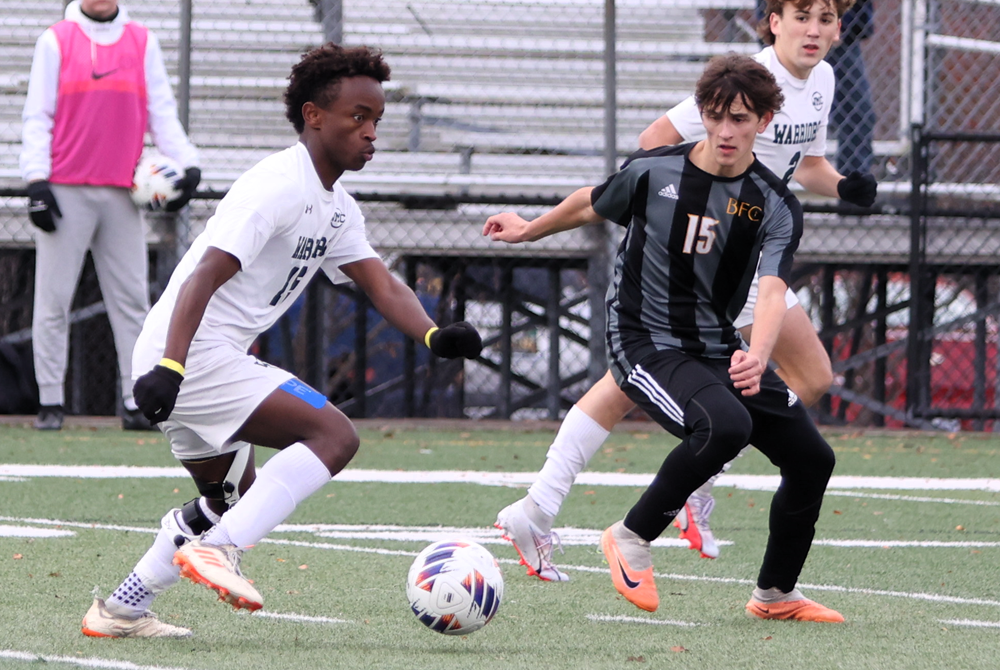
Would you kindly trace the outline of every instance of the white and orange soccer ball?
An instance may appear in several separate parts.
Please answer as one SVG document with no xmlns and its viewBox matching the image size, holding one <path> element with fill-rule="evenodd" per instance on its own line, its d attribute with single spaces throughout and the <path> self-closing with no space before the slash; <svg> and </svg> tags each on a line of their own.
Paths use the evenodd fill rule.
<svg viewBox="0 0 1000 670">
<path fill-rule="evenodd" d="M 418 554 L 409 571 L 406 590 L 411 609 L 421 623 L 433 631 L 448 635 L 462 635 L 476 631 L 483 627 L 494 617 L 502 600 L 504 585 L 502 573 L 496 560 L 488 550 L 471 540 L 457 539 L 432 543 Z"/>
<path fill-rule="evenodd" d="M 167 202 L 174 200 L 180 196 L 182 192 L 175 184 L 184 177 L 184 170 L 176 161 L 160 154 L 151 153 L 144 156 L 140 161 L 135 172 L 131 194 L 132 199 L 137 206 L 151 210 L 158 210 L 163 208 Z"/>
</svg>

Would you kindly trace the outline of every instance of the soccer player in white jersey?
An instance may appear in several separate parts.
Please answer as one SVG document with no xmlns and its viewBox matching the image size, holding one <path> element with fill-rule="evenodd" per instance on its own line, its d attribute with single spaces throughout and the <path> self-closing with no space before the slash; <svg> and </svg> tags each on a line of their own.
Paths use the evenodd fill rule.
<svg viewBox="0 0 1000 670">
<path fill-rule="evenodd" d="M 168 437 L 172 451 L 192 476 L 201 497 L 167 513 L 152 547 L 107 601 L 97 598 L 83 620 L 83 634 L 101 637 L 186 637 L 191 630 L 159 621 L 148 609 L 154 597 L 185 576 L 212 589 L 236 608 L 255 610 L 263 606 L 261 594 L 238 570 L 240 556 L 292 513 L 297 504 L 322 487 L 351 460 L 360 443 L 350 419 L 291 373 L 269 365 L 245 353 L 257 336 L 275 323 L 321 269 L 335 282 L 353 280 L 388 322 L 444 358 L 476 358 L 483 347 L 478 332 L 466 322 L 437 328 L 411 289 L 391 274 L 368 242 L 361 210 L 337 181 L 345 171 L 362 169 L 373 156 L 376 128 L 386 107 L 382 84 L 391 72 L 379 53 L 366 47 L 346 49 L 329 43 L 304 55 L 292 70 L 285 96 L 286 114 L 300 136 L 295 146 L 264 159 L 238 179 L 177 267 L 165 291 L 148 316 L 133 354 L 136 400 L 145 415 Z M 251 444 L 280 450 L 256 474 Z"/>
<path fill-rule="evenodd" d="M 876 196 L 876 182 L 871 174 L 840 175 L 825 157 L 827 123 L 834 90 L 833 69 L 823 60 L 839 35 L 840 19 L 854 0 L 768 0 L 766 17 L 758 29 L 767 47 L 754 57 L 774 74 L 785 97 L 784 105 L 755 144 L 754 153 L 764 165 L 786 182 L 793 176 L 805 189 L 820 195 L 839 198 L 859 206 L 872 206 Z M 569 577 L 552 565 L 553 521 L 578 474 L 606 440 L 612 428 L 635 406 L 606 373 L 570 410 L 548 452 L 546 462 L 525 497 L 500 511 L 496 524 L 515 547 L 529 571 L 544 580 L 565 581 Z M 807 406 L 819 401 L 832 381 L 832 366 L 809 318 L 790 289 L 785 293 L 788 309 L 773 356 L 779 375 Z M 638 138 L 642 149 L 703 139 L 706 131 L 692 96 L 652 123 Z M 715 505 L 711 492 L 714 478 L 693 494 L 676 521 L 689 545 L 707 558 L 716 558 L 720 551 L 707 521 Z M 513 243 L 533 240 L 553 231 L 511 215 L 491 238 Z M 754 282 L 745 308 L 735 323 L 748 340 L 751 336 L 756 287 Z"/>
</svg>

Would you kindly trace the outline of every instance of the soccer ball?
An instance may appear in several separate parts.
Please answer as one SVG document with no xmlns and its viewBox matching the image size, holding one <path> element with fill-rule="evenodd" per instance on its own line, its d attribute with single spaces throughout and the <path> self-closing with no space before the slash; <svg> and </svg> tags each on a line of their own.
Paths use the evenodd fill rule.
<svg viewBox="0 0 1000 670">
<path fill-rule="evenodd" d="M 145 156 L 139 163 L 135 172 L 131 194 L 132 200 L 137 206 L 152 210 L 161 209 L 166 203 L 175 199 L 181 195 L 181 191 L 177 188 L 176 184 L 184 175 L 184 170 L 177 162 L 165 156 L 158 154 L 151 154 Z"/>
<path fill-rule="evenodd" d="M 497 612 L 503 595 L 503 577 L 497 561 L 489 551 L 471 540 L 457 539 L 432 543 L 418 554 L 409 571 L 406 590 L 411 609 L 420 622 L 432 630 L 448 635 L 462 635 L 476 631 L 485 626 Z"/>
</svg>

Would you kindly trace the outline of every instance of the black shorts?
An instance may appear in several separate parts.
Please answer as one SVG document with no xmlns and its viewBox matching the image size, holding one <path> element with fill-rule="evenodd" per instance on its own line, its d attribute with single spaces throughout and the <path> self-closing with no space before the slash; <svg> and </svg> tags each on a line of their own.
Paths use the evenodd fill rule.
<svg viewBox="0 0 1000 670">
<path fill-rule="evenodd" d="M 817 429 L 803 404 L 774 371 L 769 370 L 762 376 L 760 393 L 743 397 L 741 390 L 735 388 L 728 372 L 731 360 L 702 358 L 674 350 L 665 350 L 648 355 L 633 365 L 630 373 L 621 385 L 623 391 L 665 429 L 682 439 L 690 435 L 693 427 L 685 416 L 689 404 L 695 395 L 703 397 L 706 390 L 714 397 L 713 405 L 716 413 L 735 422 L 749 415 L 749 443 L 761 451 L 778 467 L 811 470 L 815 463 L 832 459 L 832 451 Z M 745 445 L 733 446 L 737 451 Z"/>
<path fill-rule="evenodd" d="M 752 396 L 743 396 L 740 389 L 736 389 L 729 375 L 730 360 L 721 358 L 702 358 L 674 350 L 665 350 L 646 356 L 639 362 L 634 364 L 630 373 L 621 386 L 623 391 L 658 423 L 678 437 L 683 437 L 688 433 L 683 415 L 688 403 L 695 394 L 709 386 L 716 385 L 730 393 L 743 404 L 753 417 L 766 418 L 787 419 L 807 414 L 803 405 L 776 373 L 769 370 L 762 376 L 759 393 Z"/>
</svg>

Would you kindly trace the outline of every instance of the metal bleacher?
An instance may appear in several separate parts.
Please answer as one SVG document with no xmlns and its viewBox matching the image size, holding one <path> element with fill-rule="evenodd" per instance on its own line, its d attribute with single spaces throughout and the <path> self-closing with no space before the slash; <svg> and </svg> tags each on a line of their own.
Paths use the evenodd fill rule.
<svg viewBox="0 0 1000 670">
<path fill-rule="evenodd" d="M 604 178 L 603 137 L 603 0 L 534 0 L 530 2 L 402 0 L 369 3 L 344 1 L 343 42 L 381 47 L 393 71 L 375 159 L 362 172 L 345 175 L 342 182 L 354 192 L 391 194 L 559 196 Z M 290 68 L 304 51 L 324 41 L 314 7 L 306 0 L 195 0 L 193 13 L 190 118 L 190 136 L 201 152 L 205 188 L 224 191 L 235 178 L 261 158 L 292 143 L 296 136 L 284 116 L 282 94 Z M 756 51 L 755 43 L 706 43 L 701 8 L 745 8 L 749 0 L 674 0 L 655 4 L 642 0 L 617 1 L 618 149 L 623 156 L 635 148 L 637 135 L 652 120 L 691 91 L 705 56 L 731 50 Z M 19 176 L 20 122 L 34 42 L 42 31 L 61 17 L 62 3 L 57 0 L 28 0 L 9 4 L 0 20 L 0 187 L 23 187 Z M 162 43 L 169 73 L 176 77 L 179 34 L 179 5 L 149 0 L 125 2 L 132 16 L 154 30 Z M 23 198 L 0 198 L 2 237 L 8 245 L 30 242 Z M 460 225 L 483 220 L 480 208 L 460 208 L 445 215 Z M 194 208 L 195 229 L 214 207 Z M 384 217 L 403 216 L 401 208 L 382 206 Z M 457 241 L 433 235 L 426 243 L 436 246 Z M 480 246 L 471 234 L 458 246 Z"/>
</svg>

